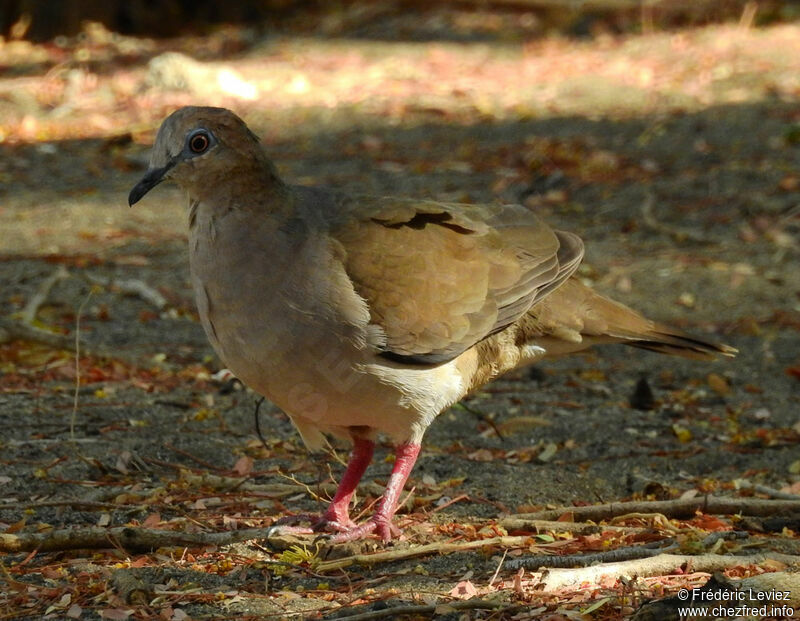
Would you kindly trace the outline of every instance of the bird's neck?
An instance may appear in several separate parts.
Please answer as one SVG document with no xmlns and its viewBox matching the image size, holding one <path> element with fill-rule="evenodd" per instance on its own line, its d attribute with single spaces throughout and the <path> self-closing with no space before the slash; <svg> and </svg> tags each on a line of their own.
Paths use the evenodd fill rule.
<svg viewBox="0 0 800 621">
<path fill-rule="evenodd" d="M 190 205 L 201 202 L 212 207 L 215 211 L 248 210 L 266 212 L 277 215 L 288 212 L 291 206 L 289 200 L 290 192 L 288 187 L 280 178 L 274 166 L 268 160 L 246 162 L 234 168 L 227 168 L 224 173 L 211 178 L 193 179 L 191 183 L 184 187 L 190 199 Z"/>
</svg>

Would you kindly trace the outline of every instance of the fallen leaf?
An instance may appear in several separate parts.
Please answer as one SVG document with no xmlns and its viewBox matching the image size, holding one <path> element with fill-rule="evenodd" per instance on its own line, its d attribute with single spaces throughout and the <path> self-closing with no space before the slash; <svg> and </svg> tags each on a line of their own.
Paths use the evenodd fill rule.
<svg viewBox="0 0 800 621">
<path fill-rule="evenodd" d="M 254 460 L 248 456 L 242 456 L 236 463 L 233 468 L 233 471 L 237 474 L 241 476 L 246 476 L 252 472 L 254 464 Z"/>
<path fill-rule="evenodd" d="M 492 461 L 494 458 L 490 450 L 483 448 L 485 449 L 479 449 L 467 455 L 467 458 L 474 461 L 478 461 L 485 462 Z"/>
<path fill-rule="evenodd" d="M 545 463 L 551 460 L 555 455 L 558 449 L 557 444 L 550 442 L 545 447 L 541 453 L 537 456 L 538 460 Z"/>
<path fill-rule="evenodd" d="M 726 378 L 716 373 L 712 373 L 707 376 L 707 381 L 711 389 L 719 395 L 725 395 L 731 392 L 730 386 Z"/>
<path fill-rule="evenodd" d="M 468 580 L 461 581 L 450 591 L 449 596 L 460 599 L 469 599 L 477 595 L 477 590 L 473 584 Z"/>
<path fill-rule="evenodd" d="M 607 597 L 598 600 L 591 605 L 587 608 L 581 611 L 582 615 L 587 615 L 597 610 L 610 601 L 611 601 L 611 597 Z"/>
<path fill-rule="evenodd" d="M 70 618 L 77 619 L 81 617 L 83 611 L 82 607 L 77 604 L 72 604 L 69 609 L 65 613 L 65 615 Z"/>
<path fill-rule="evenodd" d="M 691 441 L 692 437 L 691 431 L 687 428 L 677 424 L 673 424 L 672 427 L 673 432 L 676 437 L 680 442 L 685 443 Z"/>
</svg>

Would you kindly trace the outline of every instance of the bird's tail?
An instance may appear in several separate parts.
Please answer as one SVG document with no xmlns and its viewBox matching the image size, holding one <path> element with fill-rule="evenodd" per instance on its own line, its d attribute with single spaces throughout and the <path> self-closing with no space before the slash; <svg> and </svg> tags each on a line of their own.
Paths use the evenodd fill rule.
<svg viewBox="0 0 800 621">
<path fill-rule="evenodd" d="M 641 334 L 632 334 L 628 336 L 621 336 L 624 344 L 661 353 L 703 360 L 709 360 L 721 356 L 732 357 L 739 353 L 737 349 L 727 345 L 704 340 L 670 326 L 654 323 L 653 329 Z"/>
<path fill-rule="evenodd" d="M 567 282 L 530 311 L 543 326 L 555 326 L 551 336 L 565 335 L 568 339 L 571 333 L 576 346 L 564 348 L 572 351 L 596 344 L 617 342 L 662 353 L 697 359 L 712 359 L 718 356 L 734 356 L 738 352 L 735 348 L 703 339 L 669 326 L 652 321 L 626 306 L 597 293 L 571 277 Z"/>
</svg>

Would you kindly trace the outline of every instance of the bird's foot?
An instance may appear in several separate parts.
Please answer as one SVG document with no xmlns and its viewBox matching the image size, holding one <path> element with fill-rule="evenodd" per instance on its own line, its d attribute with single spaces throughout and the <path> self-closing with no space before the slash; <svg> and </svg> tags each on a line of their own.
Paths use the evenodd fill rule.
<svg viewBox="0 0 800 621">
<path fill-rule="evenodd" d="M 270 528 L 270 534 L 299 534 L 332 533 L 344 533 L 357 528 L 356 523 L 350 518 L 346 504 L 333 502 L 322 515 L 301 514 L 283 517 L 277 520 Z M 308 522 L 310 526 L 302 526 L 298 524 Z"/>
<path fill-rule="evenodd" d="M 348 508 L 348 502 L 338 501 L 333 501 L 329 506 L 323 515 L 316 519 L 313 524 L 313 528 L 314 532 L 328 532 L 339 533 L 348 531 L 356 527 L 355 522 L 350 518 Z"/>
<path fill-rule="evenodd" d="M 331 537 L 330 542 L 334 544 L 355 541 L 363 538 L 375 532 L 384 543 L 391 541 L 395 537 L 399 537 L 401 533 L 400 529 L 392 523 L 391 519 L 387 519 L 383 516 L 375 515 L 367 521 L 359 525 L 353 524 L 352 527 L 341 531 Z"/>
</svg>

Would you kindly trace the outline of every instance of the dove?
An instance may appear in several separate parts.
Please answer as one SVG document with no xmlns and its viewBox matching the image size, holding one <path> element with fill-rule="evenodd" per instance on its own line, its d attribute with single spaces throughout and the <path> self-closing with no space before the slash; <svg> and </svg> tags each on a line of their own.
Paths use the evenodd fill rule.
<svg viewBox="0 0 800 621">
<path fill-rule="evenodd" d="M 284 183 L 258 138 L 236 114 L 223 108 L 183 107 L 166 118 L 158 131 L 146 173 L 128 195 L 132 206 L 162 181 L 176 182 L 187 195 L 191 281 L 202 326 L 218 357 L 243 383 L 284 410 L 311 451 L 324 448 L 330 436 L 352 442 L 351 456 L 331 503 L 309 530 L 330 533 L 334 541 L 354 540 L 373 534 L 388 542 L 400 533 L 392 521 L 401 493 L 418 456 L 425 430 L 440 413 L 494 378 L 516 368 L 604 344 L 621 343 L 658 352 L 702 359 L 735 355 L 736 349 L 701 339 L 653 321 L 593 291 L 574 276 L 585 250 L 577 234 L 552 229 L 523 205 L 461 204 L 412 198 L 361 196 L 321 187 L 309 187 Z M 372 458 L 378 435 L 391 440 L 396 456 L 387 486 L 371 518 L 357 525 L 349 515 L 350 500 Z"/>
</svg>

